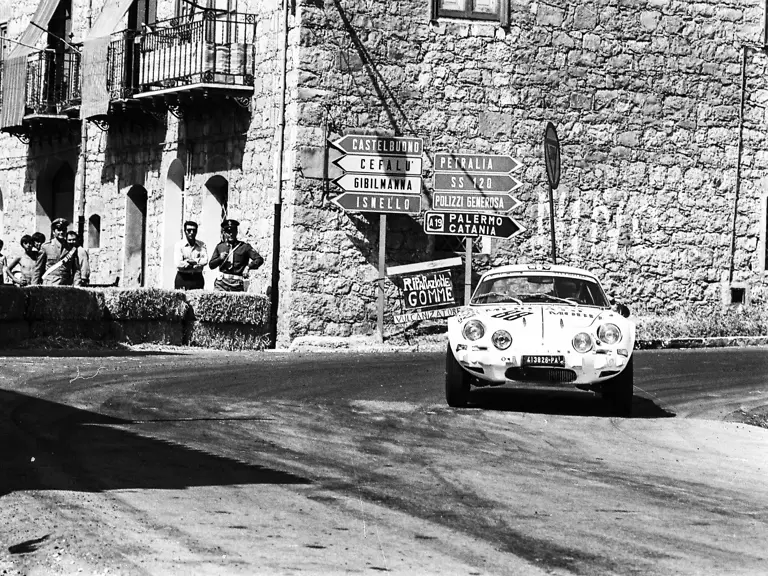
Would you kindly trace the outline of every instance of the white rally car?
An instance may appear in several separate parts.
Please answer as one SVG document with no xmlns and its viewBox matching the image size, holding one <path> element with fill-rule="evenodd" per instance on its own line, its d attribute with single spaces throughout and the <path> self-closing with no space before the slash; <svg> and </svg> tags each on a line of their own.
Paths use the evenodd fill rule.
<svg viewBox="0 0 768 576">
<path fill-rule="evenodd" d="M 445 376 L 447 404 L 456 407 L 467 406 L 471 385 L 480 386 L 509 384 L 525 387 L 561 387 L 587 389 L 601 394 L 619 414 L 630 415 L 633 395 L 633 350 L 635 338 L 635 326 L 626 307 L 620 306 L 621 313 L 614 311 L 598 279 L 587 270 L 557 265 L 513 265 L 496 268 L 483 274 L 469 304 L 448 321 L 448 345 Z"/>
</svg>

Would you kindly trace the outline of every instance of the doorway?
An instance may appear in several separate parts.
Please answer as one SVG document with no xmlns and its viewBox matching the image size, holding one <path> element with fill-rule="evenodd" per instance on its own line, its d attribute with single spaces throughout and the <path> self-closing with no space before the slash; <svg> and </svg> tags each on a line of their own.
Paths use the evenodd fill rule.
<svg viewBox="0 0 768 576">
<path fill-rule="evenodd" d="M 128 287 L 144 287 L 146 283 L 146 257 L 147 191 L 141 186 L 133 186 L 128 192 L 126 200 L 125 242 L 124 279 L 123 286 Z"/>
<path fill-rule="evenodd" d="M 42 232 L 48 237 L 50 233 L 50 226 L 52 221 L 58 218 L 64 218 L 73 223 L 75 175 L 73 169 L 67 164 L 63 164 L 53 176 L 49 184 L 44 180 L 39 180 L 37 190 L 36 231 Z"/>
<path fill-rule="evenodd" d="M 183 238 L 182 226 L 183 222 L 183 203 L 184 175 L 185 171 L 183 163 L 176 158 L 169 166 L 164 193 L 163 204 L 162 243 L 162 257 L 161 288 L 173 289 L 176 272 L 174 260 L 174 245 Z"/>
<path fill-rule="evenodd" d="M 228 206 L 228 181 L 223 177 L 218 175 L 212 177 L 206 182 L 203 194 L 201 221 L 199 225 L 198 237 L 206 246 L 210 258 L 221 239 L 221 221 L 227 218 Z M 212 291 L 217 272 L 205 266 L 204 270 L 205 288 Z"/>
</svg>

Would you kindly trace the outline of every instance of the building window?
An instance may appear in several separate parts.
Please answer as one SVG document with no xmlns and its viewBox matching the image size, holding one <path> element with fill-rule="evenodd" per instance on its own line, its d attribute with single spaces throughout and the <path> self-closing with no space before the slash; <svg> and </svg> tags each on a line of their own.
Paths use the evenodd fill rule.
<svg viewBox="0 0 768 576">
<path fill-rule="evenodd" d="M 100 216 L 96 215 L 92 215 L 89 219 L 88 236 L 88 249 L 96 249 L 100 248 L 100 243 L 101 221 Z"/>
<path fill-rule="evenodd" d="M 446 18 L 454 18 L 476 20 L 487 20 L 500 22 L 503 27 L 509 25 L 509 18 L 507 6 L 508 0 L 433 0 L 432 7 L 432 16 L 433 20 L 441 17 Z"/>
</svg>

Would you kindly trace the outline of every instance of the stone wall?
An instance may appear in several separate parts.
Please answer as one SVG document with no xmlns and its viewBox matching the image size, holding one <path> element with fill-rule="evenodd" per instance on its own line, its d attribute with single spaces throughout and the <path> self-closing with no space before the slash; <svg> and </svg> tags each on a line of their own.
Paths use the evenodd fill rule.
<svg viewBox="0 0 768 576">
<path fill-rule="evenodd" d="M 200 219 L 210 185 L 227 181 L 229 216 L 242 221 L 241 237 L 252 242 L 267 260 L 252 288 L 263 295 L 271 283 L 275 202 L 281 201 L 279 345 L 305 334 L 340 336 L 371 333 L 376 327 L 379 215 L 345 213 L 330 201 L 339 190 L 330 181 L 340 173 L 331 163 L 338 153 L 325 143 L 347 132 L 418 135 L 425 140 L 424 206 L 430 207 L 432 156 L 443 151 L 510 154 L 523 161 L 522 188 L 515 193 L 524 203 L 511 214 L 528 230 L 517 238 L 486 242 L 490 250 L 474 259 L 475 276 L 492 265 L 549 259 L 548 192 L 541 153 L 545 123 L 556 124 L 563 147 L 562 180 L 555 197 L 558 261 L 596 270 L 611 291 L 638 310 L 669 310 L 686 304 L 719 306 L 732 286 L 744 287 L 753 304 L 766 302 L 765 248 L 768 147 L 766 140 L 766 57 L 761 49 L 763 12 L 761 1 L 594 0 L 576 3 L 510 0 L 510 25 L 432 18 L 426 0 L 299 0 L 289 18 L 288 82 L 281 198 L 276 184 L 275 161 L 279 132 L 281 15 L 277 1 L 240 1 L 237 10 L 257 14 L 255 90 L 249 113 L 233 105 L 212 106 L 180 119 L 169 113 L 155 118 L 115 118 L 106 132 L 88 124 L 85 217 L 101 216 L 100 247 L 91 251 L 94 283 L 126 282 L 126 205 L 129 192 L 139 186 L 147 193 L 147 285 L 160 287 L 167 279 L 169 231 L 186 219 Z M 25 144 L 0 134 L 0 188 L 4 215 L 0 232 L 10 256 L 18 251 L 18 237 L 37 228 L 39 183 L 65 164 L 76 173 L 76 189 L 81 182 L 80 128 Z M 447 257 L 436 237 L 424 235 L 419 216 L 387 216 L 386 264 L 390 266 Z M 32 8 L 15 6 L 8 34 L 18 36 L 27 24 Z M 76 37 L 87 29 L 87 0 L 73 0 Z M 747 46 L 744 121 L 740 131 L 742 48 Z M 387 320 L 397 308 L 395 287 L 387 281 Z M 158 0 L 158 18 L 171 17 L 174 0 Z M 175 186 L 181 189 L 182 210 L 168 210 Z M 739 198 L 736 204 L 737 162 L 741 150 Z M 94 18 L 102 2 L 92 1 Z"/>
<path fill-rule="evenodd" d="M 562 178 L 554 199 L 559 263 L 583 266 L 603 276 L 609 290 L 638 309 L 669 310 L 684 305 L 720 305 L 730 286 L 731 248 L 739 143 L 742 47 L 747 46 L 743 142 L 732 283 L 746 287 L 753 304 L 765 302 L 764 241 L 767 155 L 765 53 L 755 47 L 762 42 L 762 3 L 707 1 L 694 3 L 663 0 L 564 2 L 511 1 L 511 25 L 441 19 L 432 22 L 427 1 L 361 2 L 330 0 L 301 4 L 302 52 L 298 99 L 302 110 L 295 209 L 309 225 L 296 227 L 302 235 L 295 262 L 313 262 L 311 274 L 324 282 L 294 279 L 295 298 L 308 304 L 294 307 L 297 327 L 319 332 L 317 305 L 330 316 L 323 333 L 354 331 L 375 316 L 373 294 L 365 288 L 376 275 L 378 218 L 343 213 L 328 201 L 338 190 L 323 180 L 324 138 L 330 133 L 378 131 L 423 137 L 428 158 L 441 151 L 511 154 L 523 161 L 523 187 L 516 192 L 524 204 L 510 214 L 529 229 L 516 239 L 493 240 L 489 265 L 548 260 L 550 253 L 548 191 L 542 156 L 543 133 L 548 120 L 556 124 L 562 146 Z M 403 239 L 387 256 L 388 265 L 430 259 L 434 243 L 420 232 L 420 218 L 401 217 L 387 237 Z M 430 166 L 428 159 L 423 198 L 430 200 Z"/>
</svg>

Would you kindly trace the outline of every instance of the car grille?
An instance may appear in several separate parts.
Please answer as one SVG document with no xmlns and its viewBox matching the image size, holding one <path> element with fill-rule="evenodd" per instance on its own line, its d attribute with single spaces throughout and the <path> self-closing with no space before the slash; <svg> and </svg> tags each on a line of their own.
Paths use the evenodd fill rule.
<svg viewBox="0 0 768 576">
<path fill-rule="evenodd" d="M 540 382 L 572 382 L 576 380 L 577 376 L 573 370 L 562 368 L 538 367 L 511 367 L 506 370 L 505 375 L 509 380 Z"/>
</svg>

